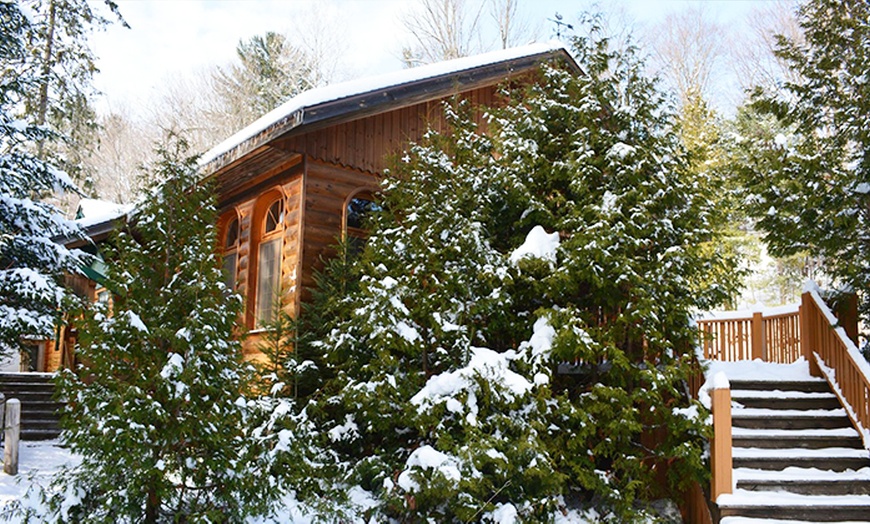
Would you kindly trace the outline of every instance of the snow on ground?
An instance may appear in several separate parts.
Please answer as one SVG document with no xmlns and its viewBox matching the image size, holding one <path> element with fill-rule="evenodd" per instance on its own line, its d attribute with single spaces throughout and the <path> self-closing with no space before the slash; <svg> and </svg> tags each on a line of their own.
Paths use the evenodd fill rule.
<svg viewBox="0 0 870 524">
<path fill-rule="evenodd" d="M 19 474 L 14 476 L 0 472 L 0 505 L 4 505 L 10 501 L 20 499 L 24 496 L 32 480 L 42 485 L 47 485 L 53 475 L 64 465 L 72 465 L 77 461 L 67 449 L 62 448 L 57 441 L 50 441 L 32 442 L 22 441 L 19 448 Z"/>
<path fill-rule="evenodd" d="M 45 487 L 49 484 L 53 475 L 65 465 L 74 466 L 79 461 L 68 449 L 61 447 L 58 441 L 46 441 L 32 442 L 22 441 L 20 447 L 19 474 L 13 476 L 0 472 L 0 511 L 10 502 L 23 499 L 32 483 Z M 258 517 L 249 520 L 247 524 L 312 524 L 319 520 L 305 506 L 296 500 L 294 494 L 290 493 L 281 501 L 282 507 L 278 509 L 276 516 L 267 518 Z M 568 509 L 565 513 L 557 512 L 554 518 L 556 524 L 589 524 L 600 521 L 594 512 L 580 512 Z M 349 493 L 351 504 L 362 509 L 372 507 L 374 503 L 369 494 L 360 488 L 352 488 Z M 500 524 L 511 524 L 516 521 L 510 518 L 512 505 L 505 505 L 496 514 L 500 520 L 495 520 Z M 347 524 L 365 524 L 364 519 L 349 520 Z"/>
</svg>

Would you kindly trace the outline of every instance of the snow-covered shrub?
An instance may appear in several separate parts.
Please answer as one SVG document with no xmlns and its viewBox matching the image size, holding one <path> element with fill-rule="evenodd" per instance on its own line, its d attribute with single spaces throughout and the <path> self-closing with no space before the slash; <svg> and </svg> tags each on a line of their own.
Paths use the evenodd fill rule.
<svg viewBox="0 0 870 524">
<path fill-rule="evenodd" d="M 234 331 L 241 304 L 239 296 L 226 293 L 216 252 L 214 189 L 197 178 L 195 158 L 185 156 L 185 143 L 178 138 L 159 150 L 160 160 L 154 168 L 162 183 L 138 210 L 133 228 L 120 230 L 113 238 L 106 286 L 115 294 L 110 306 L 98 303 L 85 310 L 77 354 L 79 367 L 61 372 L 59 388 L 68 402 L 63 418 L 63 440 L 82 460 L 80 465 L 60 471 L 49 500 L 52 513 L 40 517 L 53 522 L 240 522 L 249 514 L 267 513 L 278 492 L 262 436 L 254 433 L 256 410 L 241 396 L 250 390 L 251 369 L 241 363 L 241 348 Z"/>
<path fill-rule="evenodd" d="M 706 430 L 702 408 L 691 409 L 684 386 L 695 334 L 689 322 L 691 310 L 724 299 L 734 282 L 709 277 L 732 274 L 730 260 L 708 247 L 716 238 L 711 222 L 716 204 L 686 171 L 689 163 L 664 102 L 630 50 L 623 54 L 609 51 L 606 42 L 578 39 L 576 47 L 585 75 L 545 66 L 537 83 L 504 93 L 509 102 L 502 109 L 489 109 L 487 134 L 479 133 L 464 102 L 447 103 L 443 133 L 430 132 L 396 161 L 384 184 L 382 211 L 371 218 L 369 241 L 355 262 L 343 259 L 334 279 L 324 275 L 324 289 L 344 291 L 340 299 L 318 302 L 307 312 L 323 322 L 313 343 L 326 353 L 330 377 L 309 410 L 335 457 L 321 478 L 341 478 L 343 488 L 363 489 L 373 501 L 361 517 L 390 522 L 545 522 L 584 507 L 609 523 L 645 520 L 644 501 L 673 494 L 705 475 L 701 454 Z"/>
</svg>

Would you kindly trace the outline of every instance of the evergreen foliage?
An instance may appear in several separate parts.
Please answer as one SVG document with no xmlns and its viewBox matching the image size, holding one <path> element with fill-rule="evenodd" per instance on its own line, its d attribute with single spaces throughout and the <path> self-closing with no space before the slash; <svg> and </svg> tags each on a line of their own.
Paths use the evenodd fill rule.
<svg viewBox="0 0 870 524">
<path fill-rule="evenodd" d="M 589 38 L 574 42 L 585 75 L 546 66 L 528 90 L 513 90 L 508 105 L 488 115 L 488 132 L 479 132 L 466 102 L 447 104 L 441 133 L 430 131 L 397 162 L 384 183 L 382 210 L 371 218 L 369 239 L 356 262 L 338 262 L 320 285 L 344 293 L 329 302 L 320 297 L 306 314 L 325 321 L 312 344 L 324 350 L 332 376 L 307 409 L 333 454 L 321 479 L 340 477 L 346 489 L 358 485 L 374 499 L 364 518 L 399 522 L 490 522 L 512 514 L 524 522 L 548 521 L 567 506 L 593 506 L 605 521 L 632 522 L 644 517 L 642 500 L 674 492 L 706 474 L 701 458 L 706 432 L 703 414 L 684 391 L 695 334 L 690 325 L 690 312 L 721 302 L 734 292 L 734 258 L 713 247 L 718 234 L 711 221 L 721 213 L 702 172 L 690 173 L 691 164 L 655 84 L 641 76 L 642 65 L 632 50 L 611 52 L 605 39 Z M 670 464 L 666 486 L 655 491 L 660 466 Z"/>
<path fill-rule="evenodd" d="M 251 434 L 256 421 L 242 394 L 250 389 L 251 370 L 241 363 L 241 348 L 233 333 L 240 309 L 239 296 L 226 293 L 216 251 L 214 188 L 198 180 L 195 157 L 186 157 L 184 140 L 174 139 L 159 150 L 154 176 L 164 181 L 138 210 L 132 230 L 120 231 L 113 239 L 107 285 L 115 294 L 110 307 L 98 303 L 84 311 L 84 322 L 77 354 L 82 364 L 60 374 L 60 389 L 69 403 L 63 418 L 64 441 L 82 460 L 81 465 L 61 471 L 55 482 L 59 490 L 49 500 L 53 513 L 42 518 L 62 522 L 239 522 L 250 513 L 265 513 L 276 494 L 268 473 L 268 457 L 260 439 Z"/>
<path fill-rule="evenodd" d="M 272 395 L 286 396 L 281 393 L 287 393 L 296 398 L 298 391 L 294 384 L 295 375 L 287 368 L 296 368 L 291 363 L 295 358 L 294 348 L 297 330 L 297 323 L 284 308 L 283 299 L 283 293 L 275 293 L 272 318 L 262 324 L 263 334 L 260 342 L 257 347 L 262 353 L 265 358 L 256 362 L 257 371 L 261 389 Z"/>
<path fill-rule="evenodd" d="M 270 111 L 288 99 L 304 91 L 315 87 L 322 81 L 315 60 L 301 49 L 291 44 L 285 36 L 274 32 L 267 32 L 239 42 L 236 48 L 238 63 L 217 71 L 215 75 L 215 87 L 221 99 L 228 103 L 229 107 L 224 109 L 250 121 Z"/>
<path fill-rule="evenodd" d="M 31 14 L 32 22 L 26 31 L 27 55 L 20 68 L 35 80 L 22 94 L 21 117 L 30 119 L 38 125 L 45 125 L 61 134 L 62 140 L 37 142 L 39 158 L 54 162 L 71 174 L 85 189 L 91 184 L 90 174 L 81 172 L 86 152 L 93 150 L 97 142 L 96 114 L 91 103 L 96 91 L 92 85 L 93 75 L 98 71 L 95 58 L 88 44 L 88 38 L 95 29 L 101 29 L 110 24 L 114 18 L 127 27 L 113 0 L 103 0 L 108 17 L 89 0 L 21 0 Z"/>
<path fill-rule="evenodd" d="M 788 65 L 796 80 L 785 82 L 777 92 L 758 90 L 749 108 L 744 108 L 736 157 L 748 194 L 745 205 L 758 220 L 772 255 L 785 256 L 806 252 L 822 259 L 826 270 L 838 283 L 859 291 L 863 316 L 870 314 L 870 300 L 864 291 L 870 284 L 868 230 L 870 191 L 870 130 L 866 118 L 870 94 L 866 78 L 870 57 L 866 51 L 870 42 L 870 6 L 864 1 L 811 0 L 801 6 L 798 14 L 805 41 L 801 43 L 779 36 L 776 55 Z"/>
<path fill-rule="evenodd" d="M 294 318 L 288 310 L 283 298 L 284 294 L 279 292 L 275 298 L 273 318 L 262 324 L 263 334 L 258 348 L 266 359 L 257 361 L 259 380 L 259 386 L 273 396 L 286 398 L 291 396 L 296 402 L 307 398 L 318 390 L 322 382 L 321 369 L 323 365 L 323 356 L 319 349 L 300 340 L 301 324 L 306 318 Z"/>
<path fill-rule="evenodd" d="M 36 157 L 32 152 L 36 143 L 54 139 L 55 135 L 47 129 L 16 118 L 15 114 L 27 91 L 32 88 L 37 79 L 22 66 L 26 59 L 25 36 L 30 28 L 30 20 L 22 14 L 19 3 L 13 1 L 0 3 L 0 133 L 0 353 L 8 355 L 19 350 L 23 337 L 45 340 L 52 338 L 61 304 L 69 296 L 62 286 L 64 273 L 78 273 L 80 257 L 52 241 L 53 237 L 74 238 L 80 234 L 76 225 L 66 220 L 56 208 L 42 199 L 56 192 L 76 190 L 65 173 Z"/>
</svg>

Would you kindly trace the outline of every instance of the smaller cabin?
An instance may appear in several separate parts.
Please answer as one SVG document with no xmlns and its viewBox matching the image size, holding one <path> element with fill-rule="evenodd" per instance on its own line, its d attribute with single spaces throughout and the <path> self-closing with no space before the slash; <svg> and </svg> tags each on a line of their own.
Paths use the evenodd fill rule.
<svg viewBox="0 0 870 524">
<path fill-rule="evenodd" d="M 217 180 L 219 216 L 219 249 L 228 283 L 245 298 L 244 326 L 249 333 L 244 342 L 245 357 L 255 358 L 263 324 L 272 318 L 278 295 L 289 314 L 296 315 L 308 289 L 314 285 L 314 274 L 340 238 L 364 238 L 360 217 L 373 209 L 373 200 L 390 157 L 400 153 L 412 142 L 420 139 L 427 128 L 439 129 L 443 123 L 443 103 L 458 95 L 479 108 L 492 107 L 501 103 L 500 88 L 522 87 L 538 78 L 540 65 L 555 62 L 578 73 L 580 69 L 561 43 L 532 45 L 463 58 L 315 89 L 297 95 L 204 154 L 200 162 L 203 176 Z M 46 355 L 59 350 L 65 357 L 46 358 L 45 371 L 71 362 L 69 333 L 58 337 L 59 347 L 46 349 Z M 117 222 L 111 220 L 90 225 L 85 231 L 98 242 L 106 237 Z M 99 295 L 99 283 L 76 282 L 94 301 Z M 481 110 L 476 115 L 485 130 Z"/>
</svg>

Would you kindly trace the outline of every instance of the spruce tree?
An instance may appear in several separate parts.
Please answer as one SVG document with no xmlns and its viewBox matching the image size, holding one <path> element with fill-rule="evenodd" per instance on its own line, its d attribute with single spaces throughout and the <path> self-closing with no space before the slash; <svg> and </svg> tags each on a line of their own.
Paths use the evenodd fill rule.
<svg viewBox="0 0 870 524">
<path fill-rule="evenodd" d="M 822 259 L 825 270 L 841 285 L 850 287 L 860 294 L 862 316 L 870 316 L 870 300 L 864 291 L 870 284 L 867 234 L 870 196 L 870 128 L 867 124 L 870 96 L 866 73 L 870 65 L 870 6 L 863 0 L 810 0 L 799 7 L 798 17 L 804 40 L 800 43 L 780 36 L 775 54 L 788 65 L 796 80 L 783 83 L 776 92 L 758 90 L 750 106 L 740 116 L 753 118 L 744 122 L 735 152 L 735 161 L 748 191 L 746 205 L 764 232 L 771 253 L 776 256 L 788 256 L 803 252 Z"/>
<path fill-rule="evenodd" d="M 20 350 L 23 338 L 52 339 L 62 302 L 69 296 L 62 285 L 64 273 L 78 273 L 80 257 L 52 240 L 53 236 L 71 238 L 81 235 L 75 224 L 65 219 L 57 209 L 44 200 L 56 192 L 76 192 L 68 176 L 50 164 L 39 159 L 32 153 L 36 143 L 55 139 L 56 135 L 47 129 L 16 118 L 14 113 L 28 90 L 32 89 L 36 79 L 23 65 L 26 59 L 25 37 L 31 25 L 30 19 L 22 14 L 18 1 L 0 3 L 0 153 L 0 353 L 7 356 Z"/>
<path fill-rule="evenodd" d="M 370 222 L 371 236 L 352 272 L 360 279 L 341 301 L 319 340 L 336 372 L 314 410 L 335 454 L 334 467 L 378 501 L 366 515 L 406 521 L 491 521 L 512 516 L 524 522 L 548 521 L 569 506 L 593 507 L 604 521 L 634 522 L 645 518 L 644 500 L 675 493 L 693 480 L 703 480 L 704 414 L 685 392 L 695 334 L 689 322 L 693 311 L 724 301 L 734 290 L 733 257 L 716 249 L 718 201 L 709 197 L 710 183 L 700 183 L 678 135 L 675 122 L 654 82 L 645 78 L 635 50 L 611 51 L 605 38 L 578 39 L 574 45 L 585 75 L 547 66 L 528 88 L 506 92 L 508 106 L 490 111 L 487 134 L 480 133 L 461 103 L 446 105 L 446 128 L 411 146 L 385 179 L 382 211 Z M 657 470 L 669 463 L 668 483 L 659 487 Z"/>
<path fill-rule="evenodd" d="M 239 297 L 225 291 L 216 250 L 214 187 L 198 179 L 195 157 L 186 157 L 184 141 L 176 138 L 159 150 L 154 176 L 163 181 L 137 211 L 133 223 L 115 235 L 107 254 L 109 271 L 106 285 L 114 294 L 109 307 L 98 303 L 85 310 L 77 356 L 82 363 L 77 369 L 61 372 L 60 388 L 68 403 L 63 419 L 63 442 L 82 459 L 81 465 L 61 471 L 55 482 L 61 489 L 50 499 L 52 512 L 45 520 L 65 522 L 240 522 L 249 514 L 266 512 L 275 495 L 260 440 L 251 434 L 252 413 L 242 395 L 251 388 L 250 369 L 242 364 L 240 346 L 233 333 L 240 309 Z"/>
<path fill-rule="evenodd" d="M 552 378 L 553 424 L 561 429 L 551 434 L 550 453 L 578 495 L 594 502 L 603 518 L 619 522 L 634 521 L 643 510 L 634 503 L 655 495 L 657 464 L 671 463 L 666 491 L 672 493 L 703 476 L 704 419 L 674 408 L 690 405 L 683 384 L 688 375 L 695 334 L 689 322 L 693 311 L 719 304 L 734 292 L 734 260 L 728 253 L 709 249 L 717 240 L 715 199 L 707 192 L 712 184 L 700 184 L 677 134 L 673 116 L 655 82 L 645 77 L 636 49 L 612 50 L 593 20 L 589 37 L 576 38 L 573 49 L 586 74 L 577 76 L 557 69 L 544 70 L 546 81 L 523 93 L 496 118 L 498 153 L 509 169 L 509 205 L 500 219 L 514 226 L 495 230 L 516 246 L 517 237 L 538 225 L 559 233 L 561 240 L 553 272 L 524 272 L 519 287 L 535 289 L 541 307 L 536 312 L 555 329 L 549 362 L 568 372 Z"/>
</svg>

